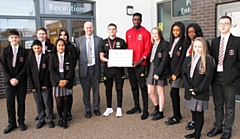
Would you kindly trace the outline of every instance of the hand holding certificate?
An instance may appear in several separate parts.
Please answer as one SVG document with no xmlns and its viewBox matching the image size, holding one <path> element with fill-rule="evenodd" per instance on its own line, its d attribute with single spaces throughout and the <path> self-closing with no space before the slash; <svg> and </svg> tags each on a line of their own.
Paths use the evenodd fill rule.
<svg viewBox="0 0 240 139">
<path fill-rule="evenodd" d="M 111 67 L 132 67 L 133 55 L 133 50 L 119 49 L 112 49 L 110 50 L 109 51 L 109 57 L 108 66 Z"/>
</svg>

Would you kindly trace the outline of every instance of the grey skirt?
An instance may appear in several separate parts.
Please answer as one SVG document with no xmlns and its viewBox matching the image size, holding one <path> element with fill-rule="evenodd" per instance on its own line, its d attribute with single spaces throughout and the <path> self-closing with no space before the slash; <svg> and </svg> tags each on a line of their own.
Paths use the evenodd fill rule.
<svg viewBox="0 0 240 139">
<path fill-rule="evenodd" d="M 53 86 L 52 88 L 53 96 L 58 97 L 66 96 L 69 95 L 73 94 L 73 89 L 69 89 L 65 87 Z M 63 77 L 64 75 L 64 73 L 60 73 L 60 76 Z"/>
<path fill-rule="evenodd" d="M 171 87 L 176 88 L 183 88 L 184 87 L 183 80 L 182 78 L 177 78 L 176 80 L 172 81 L 171 82 Z"/>
<path fill-rule="evenodd" d="M 184 106 L 189 109 L 193 111 L 199 111 L 200 112 L 208 109 L 208 101 L 202 100 L 198 100 L 192 97 L 191 98 L 190 100 L 186 100 L 185 98 L 184 102 Z"/>
<path fill-rule="evenodd" d="M 153 85 L 166 86 L 168 85 L 167 80 L 168 79 L 162 80 L 156 80 L 153 78 L 154 74 L 154 70 L 153 72 L 154 68 L 154 64 L 153 61 L 150 65 L 150 67 L 147 79 L 147 84 Z"/>
</svg>

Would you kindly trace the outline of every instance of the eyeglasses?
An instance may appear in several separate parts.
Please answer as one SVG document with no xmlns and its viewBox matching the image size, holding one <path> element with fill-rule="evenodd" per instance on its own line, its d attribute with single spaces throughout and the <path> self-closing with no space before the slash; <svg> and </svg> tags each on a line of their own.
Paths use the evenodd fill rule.
<svg viewBox="0 0 240 139">
<path fill-rule="evenodd" d="M 219 23 L 219 26 L 229 26 L 231 24 L 229 23 L 225 23 L 227 22 L 223 23 Z"/>
</svg>

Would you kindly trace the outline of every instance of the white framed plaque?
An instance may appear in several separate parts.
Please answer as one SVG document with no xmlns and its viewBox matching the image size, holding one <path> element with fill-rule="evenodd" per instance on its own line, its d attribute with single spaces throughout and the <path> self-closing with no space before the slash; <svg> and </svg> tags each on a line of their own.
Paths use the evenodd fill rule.
<svg viewBox="0 0 240 139">
<path fill-rule="evenodd" d="M 133 50 L 121 49 L 110 49 L 109 52 L 109 57 L 108 66 L 111 67 L 131 67 L 133 62 Z"/>
</svg>

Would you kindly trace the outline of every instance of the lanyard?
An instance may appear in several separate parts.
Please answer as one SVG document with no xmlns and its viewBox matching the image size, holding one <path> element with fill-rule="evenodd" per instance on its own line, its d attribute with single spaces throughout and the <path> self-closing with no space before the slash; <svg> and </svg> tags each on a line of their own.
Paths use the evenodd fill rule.
<svg viewBox="0 0 240 139">
<path fill-rule="evenodd" d="M 116 42 L 117 38 L 117 36 L 112 46 L 109 38 L 108 39 L 108 43 L 110 47 L 110 49 L 114 49 L 115 47 Z"/>
</svg>

